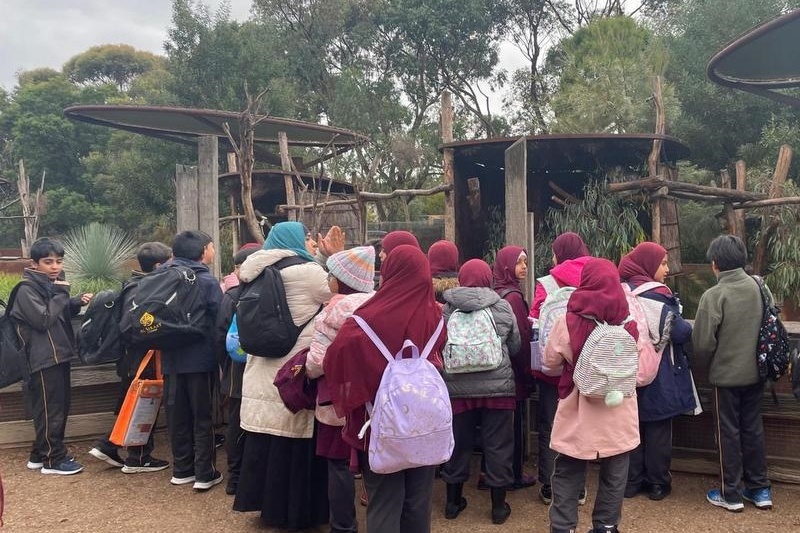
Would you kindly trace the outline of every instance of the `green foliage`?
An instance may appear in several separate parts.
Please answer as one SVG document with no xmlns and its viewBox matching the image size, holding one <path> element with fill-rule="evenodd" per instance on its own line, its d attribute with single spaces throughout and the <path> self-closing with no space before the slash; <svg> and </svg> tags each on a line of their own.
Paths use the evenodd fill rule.
<svg viewBox="0 0 800 533">
<path fill-rule="evenodd" d="M 706 263 L 706 251 L 711 241 L 721 233 L 720 224 L 716 217 L 721 211 L 720 205 L 690 201 L 682 201 L 677 203 L 680 231 L 681 253 L 682 261 L 686 263 Z"/>
<path fill-rule="evenodd" d="M 126 263 L 134 258 L 138 244 L 126 233 L 114 227 L 97 223 L 92 223 L 71 231 L 66 234 L 63 240 L 65 251 L 65 273 L 78 292 L 94 292 L 103 288 L 118 286 L 119 282 L 127 277 Z"/>
<path fill-rule="evenodd" d="M 121 44 L 117 45 L 106 44 L 92 47 L 68 60 L 63 69 L 64 74 L 72 81 L 78 83 L 113 83 L 119 91 L 124 91 L 136 77 L 148 71 L 158 67 L 164 62 L 162 58 L 151 53 L 137 50 L 129 45 Z"/>
<path fill-rule="evenodd" d="M 3 272 L 0 272 L 0 299 L 7 303 L 8 302 L 8 298 L 14 286 L 21 280 L 21 276 L 15 274 L 11 274 Z"/>
<path fill-rule="evenodd" d="M 645 203 L 606 193 L 604 180 L 586 183 L 581 201 L 577 203 L 570 203 L 562 209 L 549 209 L 542 229 L 536 237 L 535 264 L 534 272 L 539 276 L 547 272 L 552 266 L 552 242 L 559 234 L 569 231 L 578 233 L 583 239 L 593 256 L 608 258 L 615 262 L 647 237 L 637 217 L 646 208 Z"/>
<path fill-rule="evenodd" d="M 488 236 L 487 249 L 483 256 L 484 261 L 491 265 L 494 263 L 498 251 L 505 246 L 505 214 L 499 206 L 489 206 L 488 211 L 487 230 Z"/>
<path fill-rule="evenodd" d="M 704 168 L 718 169 L 730 163 L 735 158 L 740 145 L 757 142 L 763 127 L 773 115 L 788 115 L 796 118 L 799 112 L 758 96 L 720 86 L 707 79 L 706 68 L 709 59 L 728 42 L 755 26 L 779 15 L 790 6 L 797 7 L 797 1 L 765 0 L 755 2 L 751 0 L 681 0 L 664 23 L 663 31 L 671 59 L 666 76 L 674 86 L 682 109 L 672 133 L 692 147 L 693 161 Z"/>
<path fill-rule="evenodd" d="M 604 132 L 615 133 L 653 132 L 655 115 L 650 99 L 654 76 L 663 74 L 667 59 L 666 52 L 660 42 L 643 26 L 639 25 L 630 17 L 600 18 L 575 32 L 572 37 L 564 40 L 549 54 L 548 67 L 558 78 L 558 87 L 552 98 L 553 122 L 550 129 L 555 132 L 578 133 Z M 662 90 L 668 120 L 675 119 L 679 108 L 671 87 L 665 84 Z"/>
</svg>

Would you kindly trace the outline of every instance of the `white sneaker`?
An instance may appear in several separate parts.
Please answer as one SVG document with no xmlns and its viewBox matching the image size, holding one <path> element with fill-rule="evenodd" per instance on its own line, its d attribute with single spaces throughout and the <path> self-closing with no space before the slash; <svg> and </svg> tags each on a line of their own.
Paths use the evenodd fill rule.
<svg viewBox="0 0 800 533">
<path fill-rule="evenodd" d="M 204 491 L 209 489 L 223 481 L 223 475 L 219 472 L 217 472 L 216 477 L 208 481 L 194 481 L 193 489 L 200 491 Z"/>
<path fill-rule="evenodd" d="M 41 470 L 44 466 L 43 462 L 34 462 L 29 460 L 26 465 L 26 468 L 30 470 Z"/>
<path fill-rule="evenodd" d="M 170 481 L 171 484 L 176 485 L 183 485 L 187 484 L 192 483 L 195 481 L 195 477 L 196 476 L 193 475 L 181 478 L 180 478 L 173 476 Z"/>
</svg>

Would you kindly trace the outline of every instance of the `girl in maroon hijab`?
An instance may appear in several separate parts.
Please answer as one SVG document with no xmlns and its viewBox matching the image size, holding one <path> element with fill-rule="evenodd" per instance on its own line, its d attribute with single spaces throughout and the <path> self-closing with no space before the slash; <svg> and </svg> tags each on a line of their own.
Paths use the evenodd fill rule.
<svg viewBox="0 0 800 533">
<path fill-rule="evenodd" d="M 582 270 L 587 261 L 591 259 L 587 246 L 577 233 L 567 232 L 559 235 L 552 243 L 552 260 L 553 266 L 548 275 L 536 279 L 533 302 L 530 312 L 530 318 L 539 319 L 541 307 L 548 295 L 565 286 L 574 287 L 579 286 Z M 549 446 L 552 427 L 558 400 L 558 376 L 546 376 L 539 370 L 532 373 L 536 379 L 538 388 L 538 400 L 536 406 L 536 415 L 538 432 L 538 479 L 541 484 L 539 491 L 540 500 L 548 506 L 552 500 L 550 481 L 555 454 Z M 582 505 L 586 502 L 584 490 L 579 501 Z"/>
<path fill-rule="evenodd" d="M 625 497 L 633 497 L 640 493 L 647 493 L 650 500 L 661 500 L 671 494 L 671 483 L 672 419 L 677 415 L 694 411 L 697 406 L 688 360 L 683 345 L 691 339 L 692 326 L 680 316 L 680 304 L 669 288 L 663 284 L 669 272 L 667 250 L 654 242 L 643 242 L 622 258 L 619 264 L 620 280 L 632 289 L 646 283 L 657 282 L 662 284 L 642 293 L 640 302 L 655 316 L 659 317 L 659 331 L 652 337 L 659 338 L 668 330 L 669 341 L 663 351 L 656 376 L 652 383 L 637 390 L 639 418 L 640 444 L 631 454 Z"/>
<path fill-rule="evenodd" d="M 383 263 L 393 249 L 401 245 L 409 245 L 421 249 L 421 248 L 417 239 L 412 233 L 403 230 L 391 231 L 382 239 L 381 244 L 382 248 L 378 256 Z"/>
<path fill-rule="evenodd" d="M 557 452 L 552 479 L 552 503 L 549 509 L 551 533 L 565 533 L 576 530 L 578 521 L 578 501 L 581 490 L 585 487 L 587 467 L 590 461 L 600 459 L 600 479 L 592 516 L 593 528 L 589 533 L 618 533 L 617 526 L 620 519 L 630 451 L 639 444 L 637 405 L 635 397 L 624 398 L 621 405 L 613 408 L 607 407 L 603 399 L 590 398 L 579 394 L 573 382 L 573 370 L 585 342 L 596 326 L 595 319 L 612 324 L 622 324 L 629 315 L 627 301 L 617 278 L 615 266 L 609 260 L 594 258 L 587 262 L 582 272 L 580 284 L 569 300 L 567 314 L 556 322 L 546 345 L 543 361 L 548 368 L 563 366 L 559 387 L 560 396 L 551 435 L 551 448 Z M 630 321 L 624 326 L 634 339 L 638 337 L 636 322 Z"/>
<path fill-rule="evenodd" d="M 521 349 L 515 354 L 510 355 L 515 374 L 517 407 L 515 411 L 514 427 L 515 431 L 514 462 L 514 482 L 511 488 L 515 489 L 533 486 L 536 481 L 534 477 L 523 472 L 524 452 L 524 418 L 523 413 L 524 401 L 530 394 L 530 353 L 531 325 L 528 319 L 528 305 L 521 290 L 520 281 L 526 279 L 528 267 L 526 250 L 518 246 L 506 246 L 497 252 L 493 270 L 495 291 L 510 304 L 515 316 L 521 339 Z"/>
<path fill-rule="evenodd" d="M 428 251 L 428 260 L 430 266 L 436 300 L 441 304 L 445 303 L 442 294 L 447 290 L 458 286 L 459 264 L 459 251 L 455 244 L 446 240 L 440 240 L 431 245 Z"/>
<path fill-rule="evenodd" d="M 358 451 L 369 500 L 367 511 L 367 530 L 381 533 L 430 532 L 431 498 L 435 466 L 404 470 L 393 474 L 377 474 L 369 470 L 365 451 L 368 447 L 369 432 L 363 440 L 358 438 L 358 432 L 367 420 L 365 404 L 373 401 L 387 363 L 368 337 L 352 318 L 348 318 L 327 350 L 323 366 L 331 390 L 332 402 L 338 414 L 346 418 L 342 438 Z M 434 299 L 430 271 L 426 257 L 419 248 L 411 245 L 400 245 L 390 251 L 382 267 L 383 284 L 377 294 L 355 311 L 374 331 L 392 353 L 398 352 L 407 338 L 419 346 L 424 346 L 434 333 L 441 318 L 441 309 Z M 443 331 L 428 359 L 441 369 L 441 351 L 447 334 Z"/>
</svg>

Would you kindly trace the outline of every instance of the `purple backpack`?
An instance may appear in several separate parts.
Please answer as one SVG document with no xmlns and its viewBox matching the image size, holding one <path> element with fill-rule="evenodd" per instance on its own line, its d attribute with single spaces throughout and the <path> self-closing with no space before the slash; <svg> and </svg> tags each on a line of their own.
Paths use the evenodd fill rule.
<svg viewBox="0 0 800 533">
<path fill-rule="evenodd" d="M 452 410 L 448 391 L 440 373 L 427 359 L 444 326 L 443 318 L 421 353 L 414 343 L 407 339 L 398 353 L 393 356 L 369 325 L 360 316 L 352 315 L 354 319 L 388 362 L 379 385 L 374 402 L 366 405 L 370 419 L 360 431 L 359 438 L 364 438 L 368 426 L 372 428 L 368 452 L 369 467 L 374 473 L 387 474 L 411 468 L 438 465 L 448 461 L 455 446 L 452 427 Z M 413 358 L 403 358 L 403 352 L 409 347 Z"/>
</svg>

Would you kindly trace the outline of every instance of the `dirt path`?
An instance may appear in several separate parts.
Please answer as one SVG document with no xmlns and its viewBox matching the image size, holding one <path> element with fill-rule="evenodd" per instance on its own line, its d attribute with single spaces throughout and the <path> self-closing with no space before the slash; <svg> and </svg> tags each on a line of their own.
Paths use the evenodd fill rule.
<svg viewBox="0 0 800 533">
<path fill-rule="evenodd" d="M 224 494 L 224 483 L 205 493 L 195 493 L 190 486 L 176 487 L 169 484 L 170 470 L 149 474 L 127 475 L 96 460 L 87 454 L 92 442 L 72 442 L 70 450 L 87 468 L 76 476 L 46 476 L 26 470 L 27 449 L 0 450 L 0 467 L 6 492 L 5 526 L 1 531 L 13 533 L 54 532 L 74 533 L 159 532 L 203 533 L 232 532 L 270 532 L 275 530 L 262 527 L 256 514 L 231 512 L 232 497 Z M 783 485 L 774 488 L 775 510 L 759 511 L 748 505 L 743 513 L 733 514 L 705 503 L 705 493 L 716 481 L 708 477 L 679 474 L 675 477 L 673 495 L 662 502 L 653 502 L 642 496 L 625 501 L 621 529 L 625 533 L 639 532 L 742 533 L 788 533 L 800 531 L 800 488 Z M 444 483 L 437 481 L 434 489 L 433 532 L 473 532 L 544 533 L 548 531 L 547 508 L 539 502 L 537 487 L 508 494 L 513 513 L 504 526 L 491 525 L 489 493 L 475 490 L 474 479 L 464 491 L 470 506 L 455 520 L 443 519 Z M 597 469 L 592 468 L 589 486 L 589 501 L 581 510 L 579 532 L 585 532 L 590 526 L 590 516 Z M 156 456 L 167 456 L 164 434 L 157 435 Z M 362 533 L 366 532 L 364 507 L 358 506 Z M 218 464 L 225 465 L 224 451 L 218 455 Z M 327 533 L 328 527 L 316 530 Z"/>
</svg>

